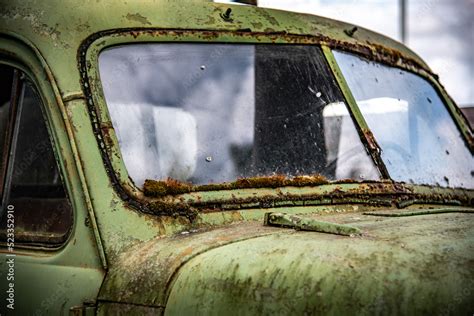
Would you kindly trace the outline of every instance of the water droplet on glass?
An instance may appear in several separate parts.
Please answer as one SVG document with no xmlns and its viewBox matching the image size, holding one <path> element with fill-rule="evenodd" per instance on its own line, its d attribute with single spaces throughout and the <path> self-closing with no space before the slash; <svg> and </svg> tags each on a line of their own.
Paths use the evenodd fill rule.
<svg viewBox="0 0 474 316">
<path fill-rule="evenodd" d="M 214 159 L 210 156 L 209 156 L 204 159 L 208 162 L 210 162 Z"/>
<path fill-rule="evenodd" d="M 283 126 L 286 130 L 287 126 L 285 123 Z"/>
<path fill-rule="evenodd" d="M 321 97 L 322 93 L 321 92 L 317 92 L 316 95 L 316 97 L 319 97 L 317 98 Z"/>
<path fill-rule="evenodd" d="M 365 179 L 365 175 L 364 174 L 360 174 L 359 177 L 361 179 Z"/>
<path fill-rule="evenodd" d="M 205 70 L 206 68 L 206 66 L 205 65 L 201 65 L 200 68 L 201 70 Z"/>
</svg>

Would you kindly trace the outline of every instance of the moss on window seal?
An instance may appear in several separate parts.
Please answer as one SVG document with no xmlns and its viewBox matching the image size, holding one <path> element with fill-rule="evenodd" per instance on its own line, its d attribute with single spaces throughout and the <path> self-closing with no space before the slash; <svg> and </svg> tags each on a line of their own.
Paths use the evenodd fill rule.
<svg viewBox="0 0 474 316">
<path fill-rule="evenodd" d="M 174 195 L 202 191 L 230 190 L 231 189 L 258 188 L 274 188 L 286 186 L 294 186 L 299 187 L 320 185 L 329 183 L 328 179 L 321 175 L 318 174 L 314 175 L 297 176 L 289 178 L 283 175 L 274 175 L 263 177 L 253 177 L 237 179 L 235 182 L 227 182 L 216 184 L 193 185 L 189 183 L 183 182 L 170 178 L 163 180 L 145 180 L 143 189 L 146 197 L 160 197 L 168 195 Z"/>
</svg>

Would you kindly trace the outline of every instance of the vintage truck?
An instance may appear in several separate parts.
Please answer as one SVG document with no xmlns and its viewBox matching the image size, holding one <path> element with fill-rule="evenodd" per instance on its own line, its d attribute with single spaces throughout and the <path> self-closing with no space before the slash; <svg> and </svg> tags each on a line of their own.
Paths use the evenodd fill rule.
<svg viewBox="0 0 474 316">
<path fill-rule="evenodd" d="M 183 315 L 322 314 L 339 315 L 379 314 L 472 315 L 474 311 L 474 137 L 466 120 L 425 62 L 404 45 L 364 28 L 315 16 L 248 6 L 196 1 L 142 0 L 138 1 L 0 0 L 0 67 L 1 229 L 0 310 L 2 314 L 35 315 L 150 314 Z"/>
</svg>

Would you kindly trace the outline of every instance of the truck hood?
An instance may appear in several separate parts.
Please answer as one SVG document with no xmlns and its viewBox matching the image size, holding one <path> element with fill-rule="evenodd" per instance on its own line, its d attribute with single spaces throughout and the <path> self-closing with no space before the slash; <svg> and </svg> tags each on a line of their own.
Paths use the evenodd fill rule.
<svg viewBox="0 0 474 316">
<path fill-rule="evenodd" d="M 430 314 L 435 313 L 473 313 L 474 306 L 474 213 L 447 213 L 401 217 L 382 217 L 357 213 L 324 216 L 325 221 L 348 223 L 362 230 L 362 235 L 354 237 L 263 226 L 261 222 L 245 222 L 209 231 L 193 233 L 170 238 L 158 238 L 136 246 L 124 253 L 112 264 L 100 294 L 99 300 L 165 308 L 166 314 L 226 314 L 230 313 L 245 314 L 362 313 Z"/>
</svg>

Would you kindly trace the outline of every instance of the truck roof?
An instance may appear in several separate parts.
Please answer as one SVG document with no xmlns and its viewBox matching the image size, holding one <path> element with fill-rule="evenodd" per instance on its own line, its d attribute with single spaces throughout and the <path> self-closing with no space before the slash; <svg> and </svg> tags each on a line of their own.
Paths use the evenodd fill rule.
<svg viewBox="0 0 474 316">
<path fill-rule="evenodd" d="M 101 32 L 145 30 L 153 31 L 174 30 L 190 30 L 212 32 L 224 31 L 241 33 L 253 37 L 273 35 L 277 39 L 282 36 L 295 36 L 301 41 L 311 43 L 323 42 L 332 47 L 359 51 L 364 54 L 371 54 L 395 64 L 402 61 L 430 72 L 428 67 L 419 56 L 402 44 L 383 35 L 347 23 L 312 15 L 248 6 L 198 1 L 143 0 L 137 1 L 88 0 L 81 2 L 65 0 L 35 1 L 31 0 L 19 1 L 0 0 L 2 10 L 0 22 L 0 34 L 22 39 L 42 56 L 53 72 L 66 72 L 67 76 L 58 76 L 58 85 L 63 95 L 81 90 L 77 66 L 78 52 L 82 43 L 92 35 L 99 36 Z M 226 19 L 225 14 L 230 7 L 230 18 Z"/>
</svg>

